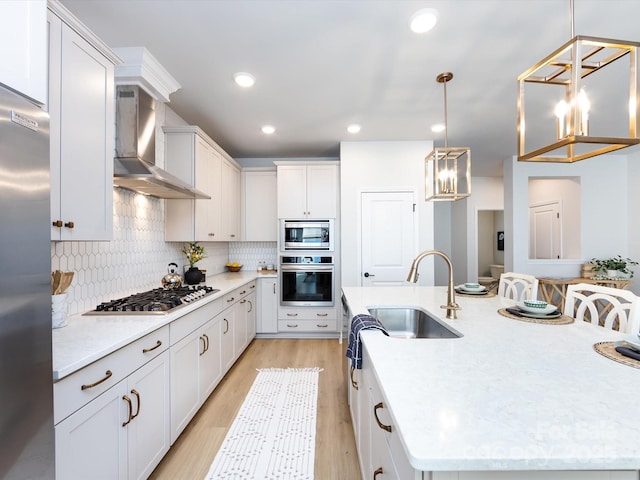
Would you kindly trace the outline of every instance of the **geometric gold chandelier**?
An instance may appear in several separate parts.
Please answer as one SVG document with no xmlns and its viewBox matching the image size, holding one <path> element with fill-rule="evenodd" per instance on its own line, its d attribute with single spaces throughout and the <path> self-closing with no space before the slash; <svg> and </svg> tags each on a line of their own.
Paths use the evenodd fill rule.
<svg viewBox="0 0 640 480">
<path fill-rule="evenodd" d="M 430 201 L 456 201 L 471 195 L 470 180 L 470 149 L 466 147 L 448 147 L 447 102 L 446 85 L 453 77 L 452 72 L 443 72 L 436 77 L 436 81 L 443 84 L 444 92 L 445 147 L 436 147 L 425 157 L 425 200 Z"/>
<path fill-rule="evenodd" d="M 518 78 L 517 122 L 518 132 L 518 161 L 570 163 L 635 145 L 640 143 L 637 122 L 640 112 L 638 65 L 638 49 L 640 43 L 586 36 L 573 36 L 573 0 L 570 0 L 571 16 L 571 40 L 523 73 Z M 600 120 L 606 110 L 613 121 Z"/>
</svg>

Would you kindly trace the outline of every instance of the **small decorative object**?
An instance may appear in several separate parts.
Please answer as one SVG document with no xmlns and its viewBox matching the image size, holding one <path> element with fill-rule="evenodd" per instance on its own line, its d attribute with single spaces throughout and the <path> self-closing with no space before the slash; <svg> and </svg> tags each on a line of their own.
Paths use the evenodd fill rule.
<svg viewBox="0 0 640 480">
<path fill-rule="evenodd" d="M 206 257 L 205 249 L 196 242 L 191 242 L 182 248 L 182 253 L 185 254 L 190 265 L 189 269 L 184 275 L 186 284 L 193 285 L 200 283 L 203 279 L 202 273 L 194 264 Z"/>
<path fill-rule="evenodd" d="M 242 265 L 237 262 L 232 262 L 234 263 L 227 263 L 226 266 L 227 270 L 231 272 L 239 272 L 242 268 L 243 265 Z"/>
<path fill-rule="evenodd" d="M 504 231 L 498 231 L 497 234 L 497 250 L 500 251 L 504 251 Z"/>
<path fill-rule="evenodd" d="M 523 303 L 528 307 L 532 308 L 543 309 L 547 308 L 547 302 L 539 300 L 524 300 Z"/>
<path fill-rule="evenodd" d="M 584 263 L 581 267 L 581 278 L 591 278 L 595 275 L 594 270 L 595 265 L 590 262 L 586 262 L 588 263 Z"/>
<path fill-rule="evenodd" d="M 55 294 L 51 296 L 52 300 L 52 328 L 62 328 L 68 324 L 67 307 L 67 293 L 62 293 L 60 294 Z"/>
<path fill-rule="evenodd" d="M 605 276 L 609 278 L 631 278 L 634 276 L 634 272 L 628 267 L 637 265 L 639 263 L 628 258 L 622 258 L 619 254 L 614 257 L 602 260 L 593 258 L 590 262 L 594 265 L 593 270 L 601 276 Z"/>
</svg>

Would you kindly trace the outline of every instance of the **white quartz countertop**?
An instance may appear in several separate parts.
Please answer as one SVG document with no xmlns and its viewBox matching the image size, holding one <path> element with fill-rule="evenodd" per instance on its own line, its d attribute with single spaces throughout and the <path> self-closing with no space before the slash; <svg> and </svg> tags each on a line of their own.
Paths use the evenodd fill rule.
<svg viewBox="0 0 640 480">
<path fill-rule="evenodd" d="M 183 306 L 175 311 L 162 315 L 74 315 L 70 317 L 68 325 L 62 328 L 54 329 L 52 333 L 53 355 L 53 380 L 58 380 L 121 348 L 151 332 L 196 309 L 257 278 L 273 276 L 272 275 L 241 271 L 236 273 L 226 273 L 210 276 L 205 284 L 221 291 L 192 304 Z"/>
<path fill-rule="evenodd" d="M 501 470 L 640 470 L 640 416 L 637 409 L 640 396 L 640 370 L 605 358 L 593 349 L 594 343 L 619 339 L 624 335 L 585 323 L 565 325 L 536 324 L 505 318 L 496 311 L 514 303 L 499 297 L 455 297 L 461 307 L 456 320 L 446 320 L 442 304 L 446 303 L 446 287 L 401 286 L 397 287 L 343 287 L 351 315 L 368 312 L 367 306 L 410 305 L 423 308 L 463 334 L 461 339 L 404 339 L 387 337 L 378 331 L 362 331 L 361 338 L 370 356 L 372 368 L 408 458 L 414 469 L 426 471 Z"/>
</svg>

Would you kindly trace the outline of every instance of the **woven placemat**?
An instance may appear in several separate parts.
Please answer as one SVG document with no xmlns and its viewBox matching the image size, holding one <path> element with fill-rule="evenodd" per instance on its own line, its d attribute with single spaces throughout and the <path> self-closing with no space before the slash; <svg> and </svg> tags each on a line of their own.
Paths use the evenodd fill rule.
<svg viewBox="0 0 640 480">
<path fill-rule="evenodd" d="M 570 324 L 574 322 L 574 318 L 567 315 L 562 315 L 556 318 L 544 319 L 531 318 L 527 317 L 522 317 L 514 315 L 509 312 L 504 308 L 498 310 L 498 313 L 503 316 L 512 319 L 525 322 L 542 324 L 557 325 L 563 325 Z"/>
<path fill-rule="evenodd" d="M 485 294 L 479 295 L 481 294 L 467 294 L 460 292 L 456 290 L 455 294 L 458 296 L 473 298 L 491 298 L 496 296 L 496 294 L 492 292 L 488 292 Z"/>
<path fill-rule="evenodd" d="M 636 368 L 640 368 L 640 361 L 627 357 L 621 354 L 615 350 L 615 346 L 614 342 L 600 342 L 593 345 L 594 350 L 598 353 L 610 359 L 622 364 L 630 366 Z"/>
</svg>

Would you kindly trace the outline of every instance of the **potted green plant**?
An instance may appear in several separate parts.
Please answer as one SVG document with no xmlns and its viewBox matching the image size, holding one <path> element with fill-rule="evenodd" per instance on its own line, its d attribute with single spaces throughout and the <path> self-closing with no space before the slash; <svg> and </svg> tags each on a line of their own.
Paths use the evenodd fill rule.
<svg viewBox="0 0 640 480">
<path fill-rule="evenodd" d="M 606 259 L 597 259 L 593 258 L 591 262 L 594 266 L 593 270 L 595 271 L 600 275 L 604 275 L 610 278 L 625 277 L 629 278 L 633 277 L 634 273 L 629 267 L 638 265 L 638 262 L 634 261 L 629 258 L 622 258 L 619 254 L 614 257 Z"/>
<path fill-rule="evenodd" d="M 202 272 L 194 265 L 207 256 L 204 247 L 197 244 L 197 242 L 191 242 L 183 246 L 182 251 L 186 256 L 190 266 L 189 270 L 185 274 L 185 282 L 190 285 L 194 285 L 200 283 L 203 277 Z"/>
</svg>

